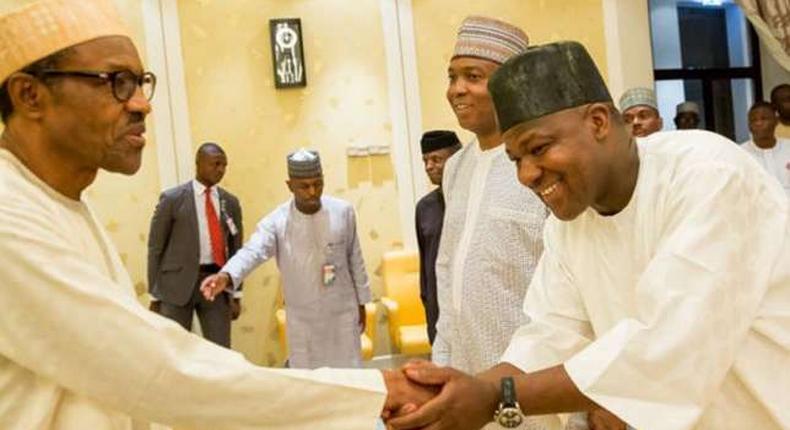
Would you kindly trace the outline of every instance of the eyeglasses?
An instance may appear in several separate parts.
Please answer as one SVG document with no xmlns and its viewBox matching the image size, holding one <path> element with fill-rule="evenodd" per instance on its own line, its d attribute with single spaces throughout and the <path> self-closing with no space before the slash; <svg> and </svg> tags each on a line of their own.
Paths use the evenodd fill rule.
<svg viewBox="0 0 790 430">
<path fill-rule="evenodd" d="M 51 70 L 36 71 L 36 75 L 40 77 L 49 76 L 64 76 L 100 79 L 111 84 L 114 97 L 120 102 L 124 103 L 132 98 L 138 86 L 142 89 L 143 94 L 146 99 L 150 101 L 153 97 L 156 85 L 156 76 L 151 72 L 145 72 L 141 75 L 138 75 L 133 72 L 128 70 L 124 70 L 109 72 L 91 71 Z"/>
</svg>

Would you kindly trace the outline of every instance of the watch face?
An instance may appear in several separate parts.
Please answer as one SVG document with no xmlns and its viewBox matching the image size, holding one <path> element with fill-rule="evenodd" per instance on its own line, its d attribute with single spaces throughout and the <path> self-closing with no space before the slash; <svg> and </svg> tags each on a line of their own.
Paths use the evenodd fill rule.
<svg viewBox="0 0 790 430">
<path fill-rule="evenodd" d="M 497 421 L 502 427 L 509 428 L 513 428 L 517 427 L 521 424 L 523 420 L 523 416 L 521 412 L 518 408 L 512 407 L 504 407 L 498 415 L 497 417 Z"/>
</svg>

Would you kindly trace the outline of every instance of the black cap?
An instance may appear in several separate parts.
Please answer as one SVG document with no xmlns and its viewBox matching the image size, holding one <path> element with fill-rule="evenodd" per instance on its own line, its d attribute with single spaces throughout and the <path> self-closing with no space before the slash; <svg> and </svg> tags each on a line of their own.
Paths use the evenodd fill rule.
<svg viewBox="0 0 790 430">
<path fill-rule="evenodd" d="M 444 130 L 435 130 L 433 131 L 429 131 L 423 134 L 420 142 L 421 144 L 422 154 L 424 154 L 438 150 L 455 146 L 460 145 L 460 141 L 455 132 Z"/>
<path fill-rule="evenodd" d="M 488 87 L 494 103 L 501 132 L 503 133 L 518 124 L 545 116 L 559 111 L 596 102 L 612 102 L 612 98 L 598 70 L 588 52 L 580 43 L 571 41 L 554 43 L 529 47 L 526 52 L 510 59 L 497 70 L 489 80 Z"/>
</svg>

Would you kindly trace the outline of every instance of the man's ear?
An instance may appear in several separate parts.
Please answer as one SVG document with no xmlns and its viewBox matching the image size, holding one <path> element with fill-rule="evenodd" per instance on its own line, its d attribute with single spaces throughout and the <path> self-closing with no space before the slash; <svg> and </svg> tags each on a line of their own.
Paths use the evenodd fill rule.
<svg viewBox="0 0 790 430">
<path fill-rule="evenodd" d="M 597 141 L 602 141 L 607 138 L 611 131 L 612 123 L 612 116 L 611 107 L 604 103 L 593 103 L 587 106 L 585 113 L 585 117 L 592 130 L 594 136 Z"/>
<path fill-rule="evenodd" d="M 6 89 L 14 109 L 14 114 L 26 117 L 30 119 L 39 119 L 43 114 L 43 109 L 49 97 L 50 93 L 45 85 L 34 77 L 26 73 L 16 72 L 11 75 L 7 80 Z"/>
<path fill-rule="evenodd" d="M 289 190 L 293 192 L 293 190 L 292 181 L 289 179 L 288 178 L 285 182 Z"/>
</svg>

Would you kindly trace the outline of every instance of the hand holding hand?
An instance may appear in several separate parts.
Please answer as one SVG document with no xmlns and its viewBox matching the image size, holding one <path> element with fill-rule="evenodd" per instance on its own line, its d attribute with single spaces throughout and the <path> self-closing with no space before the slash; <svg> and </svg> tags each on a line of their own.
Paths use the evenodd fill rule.
<svg viewBox="0 0 790 430">
<path fill-rule="evenodd" d="M 226 289 L 230 283 L 230 276 L 224 272 L 219 272 L 219 273 L 206 277 L 201 284 L 200 290 L 204 297 L 209 301 L 213 301 L 215 297 Z"/>
<path fill-rule="evenodd" d="M 386 419 L 402 410 L 405 406 L 409 405 L 409 409 L 413 410 L 422 405 L 435 396 L 438 392 L 438 388 L 434 387 L 428 387 L 419 385 L 409 380 L 402 370 L 382 370 L 387 391 L 387 397 L 382 415 L 382 417 Z"/>
<path fill-rule="evenodd" d="M 389 428 L 398 430 L 403 429 L 416 429 L 429 428 L 433 430 L 450 430 L 479 429 L 492 420 L 499 398 L 499 389 L 494 384 L 450 368 L 440 367 L 418 363 L 419 365 L 409 365 L 404 371 L 410 380 L 419 384 L 436 387 L 441 386 L 441 391 L 436 397 L 428 401 L 415 412 L 390 419 L 387 423 Z"/>
</svg>

